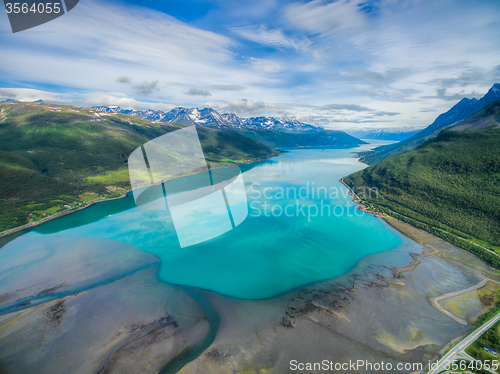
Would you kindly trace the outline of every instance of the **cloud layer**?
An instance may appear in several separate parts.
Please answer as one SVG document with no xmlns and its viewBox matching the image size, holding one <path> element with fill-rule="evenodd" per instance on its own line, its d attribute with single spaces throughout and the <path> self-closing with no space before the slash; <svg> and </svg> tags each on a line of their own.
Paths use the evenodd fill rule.
<svg viewBox="0 0 500 374">
<path fill-rule="evenodd" d="M 493 83 L 500 82 L 500 1 L 488 0 L 473 3 L 463 0 L 369 0 L 357 2 L 347 0 L 277 1 L 256 0 L 252 3 L 216 0 L 216 7 L 204 8 L 195 0 L 186 0 L 186 8 L 194 11 L 182 13 L 182 21 L 168 14 L 170 7 L 151 9 L 118 1 L 86 0 L 64 17 L 25 32 L 11 35 L 5 13 L 0 12 L 1 37 L 0 97 L 50 101 L 83 105 L 117 105 L 140 108 L 166 109 L 178 106 L 210 106 L 244 115 L 285 115 L 333 128 L 377 127 L 427 126 L 439 113 L 448 109 L 461 98 L 482 96 Z"/>
</svg>

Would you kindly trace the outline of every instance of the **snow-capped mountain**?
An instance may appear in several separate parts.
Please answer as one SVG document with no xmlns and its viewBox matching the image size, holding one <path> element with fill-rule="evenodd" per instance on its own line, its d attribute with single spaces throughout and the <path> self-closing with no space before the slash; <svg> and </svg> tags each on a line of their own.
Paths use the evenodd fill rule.
<svg viewBox="0 0 500 374">
<path fill-rule="evenodd" d="M 134 116 L 154 121 L 164 121 L 164 119 L 167 114 L 168 113 L 160 110 L 156 111 L 152 110 L 140 111 L 136 110 L 124 109 L 118 106 L 96 106 L 92 108 L 94 109 L 107 112 L 112 112 L 125 114 Z"/>
<path fill-rule="evenodd" d="M 233 126 L 241 127 L 244 121 L 244 119 L 242 119 L 236 115 L 232 113 L 226 113 L 221 115 L 224 120 L 229 123 L 233 124 Z"/>
<path fill-rule="evenodd" d="M 208 127 L 223 127 L 230 124 L 216 111 L 210 108 L 199 109 L 195 108 L 188 108 L 178 107 L 166 113 L 165 117 L 162 121 L 166 122 L 183 124 L 190 125 L 194 124 L 197 125 L 204 125 Z"/>
<path fill-rule="evenodd" d="M 201 125 L 214 128 L 242 128 L 267 129 L 279 131 L 308 132 L 320 131 L 324 130 L 323 128 L 302 123 L 294 118 L 260 117 L 241 118 L 232 113 L 219 114 L 216 110 L 209 108 L 202 109 L 178 107 L 167 112 L 150 110 L 143 111 L 124 109 L 117 106 L 97 106 L 92 109 L 109 112 L 121 113 L 155 121 L 167 122 L 190 125 Z"/>
<path fill-rule="evenodd" d="M 300 122 L 294 118 L 287 118 L 265 117 L 251 117 L 243 121 L 243 125 L 247 127 L 261 129 L 269 129 L 281 131 L 315 131 L 322 130 L 322 128 L 306 124 Z"/>
</svg>

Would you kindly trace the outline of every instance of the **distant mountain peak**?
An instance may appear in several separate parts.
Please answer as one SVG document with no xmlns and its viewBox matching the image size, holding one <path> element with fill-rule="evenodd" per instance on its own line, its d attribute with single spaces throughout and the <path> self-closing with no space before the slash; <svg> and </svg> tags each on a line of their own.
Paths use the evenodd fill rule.
<svg viewBox="0 0 500 374">
<path fill-rule="evenodd" d="M 226 113 L 222 115 L 212 108 L 193 108 L 177 107 L 167 112 L 162 111 L 148 110 L 143 111 L 137 110 L 130 110 L 124 109 L 118 106 L 95 106 L 94 109 L 103 111 L 121 113 L 130 115 L 150 120 L 157 121 L 183 124 L 188 125 L 200 125 L 213 128 L 240 128 L 267 129 L 279 131 L 306 132 L 312 132 L 325 130 L 322 127 L 306 124 L 299 121 L 295 118 L 283 117 L 284 118 L 262 116 L 246 118 L 242 118 L 233 113 Z"/>
<path fill-rule="evenodd" d="M 499 83 L 495 83 L 489 90 L 483 98 L 478 101 L 483 101 L 483 107 L 490 104 L 491 103 L 500 99 L 500 85 Z"/>
<path fill-rule="evenodd" d="M 475 98 L 469 98 L 465 97 L 461 99 L 456 105 L 458 105 L 462 103 L 476 102 L 479 100 Z"/>
</svg>

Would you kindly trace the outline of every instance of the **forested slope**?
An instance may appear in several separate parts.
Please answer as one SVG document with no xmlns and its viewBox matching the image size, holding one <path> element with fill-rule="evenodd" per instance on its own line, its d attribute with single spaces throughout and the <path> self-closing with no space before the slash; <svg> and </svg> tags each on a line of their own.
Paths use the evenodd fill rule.
<svg viewBox="0 0 500 374">
<path fill-rule="evenodd" d="M 432 228 L 446 232 L 498 250 L 500 244 L 500 102 L 497 101 L 471 117 L 442 132 L 434 139 L 430 140 L 413 150 L 390 158 L 347 177 L 343 180 L 358 193 L 364 188 L 369 187 L 379 189 L 378 198 L 374 192 L 369 196 L 360 196 L 369 205 L 373 205 L 375 210 L 380 210 L 392 215 L 396 213 Z"/>
</svg>

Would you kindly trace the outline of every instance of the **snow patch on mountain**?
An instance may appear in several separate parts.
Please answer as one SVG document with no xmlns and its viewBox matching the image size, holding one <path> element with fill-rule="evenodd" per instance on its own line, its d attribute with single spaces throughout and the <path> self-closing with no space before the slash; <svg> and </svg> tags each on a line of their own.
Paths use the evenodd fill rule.
<svg viewBox="0 0 500 374">
<path fill-rule="evenodd" d="M 154 121 L 166 122 L 189 125 L 201 125 L 214 128 L 242 128 L 265 129 L 280 131 L 308 132 L 323 131 L 322 127 L 315 126 L 303 123 L 294 118 L 260 117 L 242 118 L 232 113 L 219 114 L 216 110 L 209 108 L 202 109 L 178 107 L 167 112 L 161 111 L 148 110 L 142 111 L 130 109 L 124 109 L 118 106 L 96 106 L 92 109 L 108 112 L 122 113 Z"/>
</svg>

